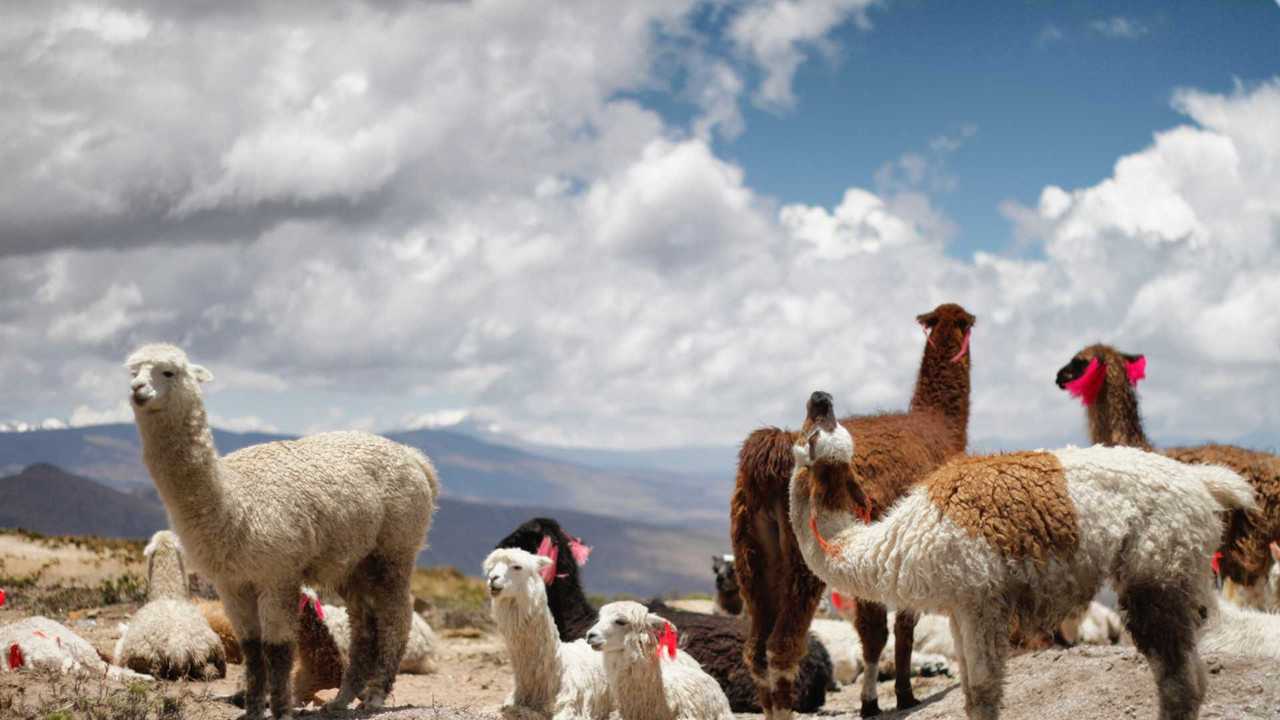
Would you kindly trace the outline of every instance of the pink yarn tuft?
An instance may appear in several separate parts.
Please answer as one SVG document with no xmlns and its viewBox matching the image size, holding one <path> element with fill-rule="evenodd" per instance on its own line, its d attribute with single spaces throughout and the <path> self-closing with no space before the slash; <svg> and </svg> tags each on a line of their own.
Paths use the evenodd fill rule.
<svg viewBox="0 0 1280 720">
<path fill-rule="evenodd" d="M 1085 406 L 1090 406 L 1095 402 L 1105 377 L 1105 371 L 1097 358 L 1093 358 L 1082 375 L 1078 378 L 1065 384 L 1065 389 L 1074 397 L 1079 397 Z"/>
<path fill-rule="evenodd" d="M 677 652 L 677 635 L 671 624 L 668 622 L 664 624 L 664 629 L 659 639 L 659 655 L 660 657 L 664 649 L 671 659 L 675 659 Z"/>
<path fill-rule="evenodd" d="M 580 567 L 586 564 L 592 549 L 591 547 L 586 545 L 578 538 L 572 538 L 570 542 L 570 549 L 576 564 Z"/>
<path fill-rule="evenodd" d="M 545 535 L 540 543 L 536 554 L 545 557 L 549 558 L 551 562 L 545 567 L 540 569 L 539 573 L 546 585 L 552 585 L 557 577 L 555 572 L 558 558 L 558 548 L 550 536 Z"/>
<path fill-rule="evenodd" d="M 1139 381 L 1145 378 L 1146 359 L 1145 356 L 1139 356 L 1137 360 L 1126 363 L 1126 371 L 1128 379 L 1131 385 L 1136 386 Z"/>
<path fill-rule="evenodd" d="M 966 331 L 962 341 L 962 345 L 958 352 L 950 359 L 953 363 L 958 362 L 965 356 L 968 351 L 972 328 L 971 330 Z"/>
</svg>

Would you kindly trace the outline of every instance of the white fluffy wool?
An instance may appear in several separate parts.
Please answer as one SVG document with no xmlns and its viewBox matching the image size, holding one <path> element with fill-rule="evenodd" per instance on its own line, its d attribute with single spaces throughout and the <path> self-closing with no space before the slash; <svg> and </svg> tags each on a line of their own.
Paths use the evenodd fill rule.
<svg viewBox="0 0 1280 720">
<path fill-rule="evenodd" d="M 1206 627 L 1200 642 L 1201 652 L 1222 652 L 1276 660 L 1280 660 L 1280 614 L 1276 614 L 1238 607 L 1223 599 L 1219 604 L 1219 613 Z"/>
<path fill-rule="evenodd" d="M 587 642 L 602 653 L 611 694 L 622 720 L 731 720 L 733 716 L 727 699 L 719 684 L 687 653 L 678 651 L 675 658 L 668 657 L 665 650 L 659 653 L 659 635 L 670 623 L 638 603 L 624 601 L 607 604 L 600 609 L 598 621 L 587 634 Z"/>
<path fill-rule="evenodd" d="M 0 628 L 0 670 L 36 669 L 71 674 L 90 674 L 118 679 L 133 679 L 152 680 L 150 676 L 137 673 L 125 668 L 111 666 L 100 657 L 94 646 L 63 625 L 44 617 L 37 616 L 25 619 Z M 21 668 L 10 667 L 9 659 L 18 656 L 22 659 Z"/>
<path fill-rule="evenodd" d="M 1155 454 L 1122 447 L 1069 448 L 1052 452 L 1062 469 L 1079 528 L 1079 542 L 1071 554 L 1043 562 L 1007 557 L 982 537 L 965 531 L 931 501 L 926 487 L 917 488 L 895 504 L 879 521 L 867 525 L 848 512 L 818 510 L 811 501 L 808 451 L 799 443 L 794 450 L 797 465 L 791 479 L 790 516 L 804 559 L 817 576 L 844 594 L 949 615 L 958 644 L 965 649 L 959 663 L 970 718 L 998 718 L 1011 611 L 999 601 L 1014 594 L 1027 599 L 1018 606 L 1023 627 L 1052 628 L 1073 610 L 1089 602 L 1109 576 L 1123 596 L 1126 587 L 1179 587 L 1185 592 L 1189 610 L 1217 607 L 1208 572 L 1208 560 L 1221 538 L 1221 510 L 1253 507 L 1253 491 L 1246 481 L 1223 467 L 1183 464 Z M 819 433 L 815 457 L 829 457 L 827 471 L 851 472 L 852 445 L 838 433 Z M 1196 686 L 1196 679 L 1160 677 L 1162 706 L 1183 694 L 1163 687 L 1164 682 Z M 810 521 L 833 550 L 829 555 L 810 528 Z M 1202 688 L 1187 699 L 1198 708 Z"/>
<path fill-rule="evenodd" d="M 429 674 L 437 671 L 435 662 L 439 648 L 439 639 L 425 619 L 414 612 L 407 644 L 400 665 L 400 672 L 411 674 Z M 323 604 L 324 622 L 332 636 L 344 663 L 349 662 L 350 637 L 350 622 L 346 607 Z"/>
<path fill-rule="evenodd" d="M 514 688 L 503 707 L 504 712 L 518 716 L 529 713 L 548 716 L 556 720 L 605 720 L 611 713 L 613 705 L 602 659 L 581 640 L 567 643 L 561 641 L 547 602 L 545 585 L 538 571 L 550 565 L 550 559 L 513 548 L 494 550 L 484 561 L 483 569 L 492 597 L 491 612 L 510 654 L 514 678 Z"/>
<path fill-rule="evenodd" d="M 220 678 L 226 675 L 226 660 L 224 646 L 218 635 L 212 630 L 201 611 L 191 601 L 169 598 L 161 598 L 145 604 L 123 628 L 123 632 L 114 649 L 113 664 L 167 679 L 185 678 L 202 679 Z"/>
<path fill-rule="evenodd" d="M 1118 613 L 1095 601 L 1091 601 L 1087 607 L 1082 608 L 1064 620 L 1059 627 L 1059 632 L 1068 644 L 1111 645 L 1118 643 L 1123 635 L 1123 624 Z"/>
<path fill-rule="evenodd" d="M 853 683 L 862 673 L 865 667 L 860 639 L 849 621 L 823 618 L 814 618 L 809 629 L 826 648 L 832 661 L 835 678 L 842 685 Z M 933 615 L 924 615 L 919 618 L 913 640 L 913 651 L 911 661 L 911 674 L 916 675 L 950 672 L 954 649 L 950 637 L 948 619 Z M 886 654 L 876 666 L 881 677 L 892 677 L 895 673 L 895 659 L 892 652 Z M 894 647 L 894 635 L 890 631 L 886 644 L 887 649 Z M 926 618 L 933 620 L 925 623 Z"/>
</svg>

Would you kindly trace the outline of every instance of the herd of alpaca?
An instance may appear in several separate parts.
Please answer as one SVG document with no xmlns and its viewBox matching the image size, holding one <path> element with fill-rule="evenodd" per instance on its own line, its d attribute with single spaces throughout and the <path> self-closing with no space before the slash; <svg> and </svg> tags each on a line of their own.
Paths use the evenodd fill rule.
<svg viewBox="0 0 1280 720">
<path fill-rule="evenodd" d="M 975 720 L 998 719 L 1008 650 L 1041 642 L 1114 643 L 1125 633 L 1152 668 L 1161 720 L 1197 718 L 1208 687 L 1202 652 L 1229 652 L 1280 660 L 1280 613 L 1280 575 L 1280 457 L 1223 444 L 1154 451 L 1143 429 L 1136 390 L 1147 360 L 1098 343 L 1082 350 L 1057 372 L 1056 384 L 1085 404 L 1092 447 L 967 455 L 973 314 L 948 303 L 918 317 L 926 340 L 907 411 L 838 418 L 831 394 L 812 392 L 799 430 L 759 428 L 742 443 L 730 509 L 731 555 L 713 556 L 715 612 L 684 611 L 661 603 L 612 602 L 596 609 L 587 599 L 579 571 L 591 549 L 549 517 L 529 520 L 499 542 L 482 564 L 493 620 L 510 656 L 513 690 L 500 710 L 511 719 L 727 720 L 736 712 L 761 712 L 771 720 L 820 709 L 828 691 L 860 678 L 861 715 L 878 715 L 877 684 L 882 672 L 892 675 L 898 708 L 915 706 L 912 675 L 957 673 L 967 716 Z M 221 457 L 214 446 L 200 387 L 213 376 L 174 345 L 152 344 L 129 355 L 130 397 L 147 466 L 173 527 L 156 534 L 147 546 L 148 600 L 122 628 L 111 659 L 55 622 L 39 617 L 0 628 L 0 670 L 34 667 L 135 678 L 221 678 L 229 661 L 245 665 L 238 698 L 247 718 L 284 717 L 336 688 L 325 709 L 380 708 L 392 692 L 397 672 L 434 672 L 436 636 L 413 608 L 408 582 L 441 493 L 432 462 L 417 450 L 368 433 L 339 432 L 255 445 Z M 217 601 L 193 601 L 187 563 L 216 589 Z M 1116 591 L 1121 616 L 1092 601 L 1105 581 Z M 345 606 L 324 605 L 308 585 L 341 596 Z M 838 619 L 814 618 L 828 590 Z M 881 664 L 881 653 L 892 641 L 893 659 Z"/>
</svg>

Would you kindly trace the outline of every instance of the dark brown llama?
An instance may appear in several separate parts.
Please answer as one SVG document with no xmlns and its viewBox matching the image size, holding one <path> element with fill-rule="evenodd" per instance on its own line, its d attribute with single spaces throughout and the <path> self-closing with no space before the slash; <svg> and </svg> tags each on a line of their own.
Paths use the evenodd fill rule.
<svg viewBox="0 0 1280 720">
<path fill-rule="evenodd" d="M 796 668 L 805 648 L 805 637 L 824 587 L 803 561 L 787 512 L 795 432 L 772 427 L 754 431 L 741 447 L 735 491 L 731 503 L 731 531 L 737 575 L 750 625 L 744 651 L 767 718 L 783 720 L 789 717 Z M 967 442 L 971 362 L 968 342 L 975 318 L 958 304 L 945 304 L 916 318 L 928 335 L 909 412 L 845 418 L 839 422 L 855 437 L 857 474 L 866 480 L 869 518 L 876 519 L 914 484 L 954 455 L 963 453 Z M 865 666 L 861 712 L 864 717 L 880 713 L 875 690 L 879 658 L 888 637 L 887 613 L 884 605 L 858 600 L 854 623 L 862 643 Z M 895 689 L 899 709 L 916 705 L 909 674 L 916 614 L 900 608 L 895 621 Z"/>
<path fill-rule="evenodd" d="M 1258 502 L 1258 511 L 1233 510 L 1224 522 L 1224 535 L 1217 566 L 1223 578 L 1248 586 L 1264 579 L 1272 561 L 1268 544 L 1280 540 L 1280 459 L 1276 455 L 1228 445 L 1208 444 L 1197 446 L 1166 448 L 1158 452 L 1182 462 L 1223 465 L 1242 475 L 1253 486 Z M 1153 449 L 1143 428 L 1135 386 L 1145 375 L 1146 358 L 1142 355 L 1122 353 L 1105 344 L 1095 344 L 1083 349 L 1057 372 L 1056 384 L 1080 399 L 1086 408 L 1091 441 L 1096 443 Z"/>
</svg>

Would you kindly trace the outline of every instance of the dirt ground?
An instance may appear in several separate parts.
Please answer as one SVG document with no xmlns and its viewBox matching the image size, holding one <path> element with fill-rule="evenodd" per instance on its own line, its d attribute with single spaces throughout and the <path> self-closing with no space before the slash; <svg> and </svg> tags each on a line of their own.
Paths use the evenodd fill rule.
<svg viewBox="0 0 1280 720">
<path fill-rule="evenodd" d="M 1156 717 L 1154 683 L 1145 661 L 1130 646 L 1089 647 L 1028 652 L 1010 660 L 1002 717 L 1008 720 L 1078 720 Z M 211 682 L 190 681 L 121 686 L 97 679 L 75 680 L 26 672 L 0 673 L 0 718 L 127 718 L 131 720 L 174 717 L 231 720 L 242 712 L 222 699 L 233 692 L 243 672 L 241 665 L 229 665 L 227 678 Z M 389 720 L 462 720 L 495 718 L 512 682 L 507 651 L 497 636 L 477 628 L 439 629 L 442 647 L 438 673 L 427 675 L 400 675 L 388 708 L 375 712 L 350 711 L 330 714 L 312 707 L 298 712 L 303 718 L 385 718 Z M 1280 719 L 1280 666 L 1238 656 L 1207 655 L 1211 683 L 1201 718 L 1229 720 Z M 30 615 L 21 595 L 39 593 L 41 584 L 64 584 L 70 575 L 84 571 L 94 584 L 117 573 L 135 570 L 127 558 L 85 557 L 94 551 L 63 546 L 52 553 L 27 552 L 21 564 L 48 567 L 37 586 L 10 593 L 10 604 L 0 609 L 0 627 Z M 932 720 L 964 717 L 962 694 L 954 677 L 916 678 L 916 692 L 924 704 L 903 714 L 893 711 L 895 703 L 891 680 L 880 683 L 880 703 L 886 719 Z M 122 603 L 48 614 L 91 641 L 102 653 L 109 653 L 119 635 L 118 625 L 137 609 L 137 603 Z M 856 685 L 829 694 L 826 706 L 813 718 L 857 718 L 860 704 Z M 19 564 L 14 554 L 6 565 L 9 578 Z M 22 550 L 11 542 L 0 550 Z M 743 713 L 738 718 L 762 718 Z M 320 693 L 327 700 L 334 690 Z"/>
</svg>

